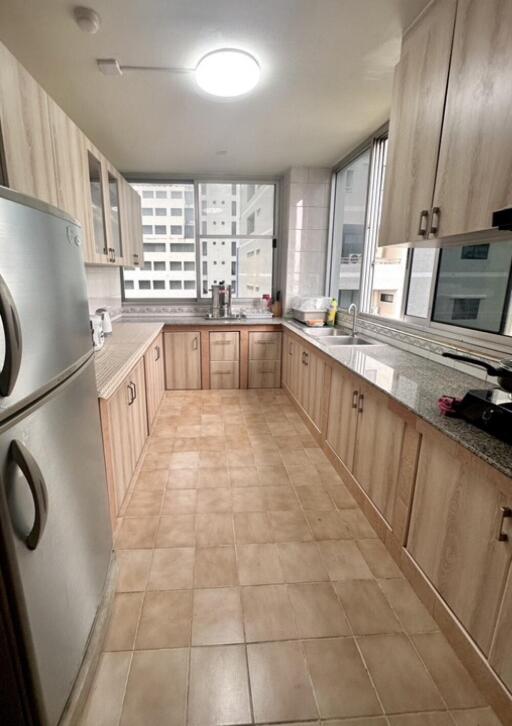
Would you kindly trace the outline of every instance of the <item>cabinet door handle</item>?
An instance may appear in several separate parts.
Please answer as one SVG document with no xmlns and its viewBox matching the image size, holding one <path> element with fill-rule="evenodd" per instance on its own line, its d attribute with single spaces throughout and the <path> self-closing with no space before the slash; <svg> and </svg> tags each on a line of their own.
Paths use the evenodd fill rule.
<svg viewBox="0 0 512 726">
<path fill-rule="evenodd" d="M 355 390 L 353 391 L 352 404 L 352 408 L 355 409 L 357 408 L 357 404 L 358 396 L 359 395 L 357 390 Z"/>
<path fill-rule="evenodd" d="M 197 350 L 198 348 L 198 340 L 197 336 L 193 339 L 192 344 L 192 350 Z"/>
<path fill-rule="evenodd" d="M 134 396 L 133 400 L 136 400 L 137 398 L 137 388 L 136 384 L 132 382 L 131 385 L 132 387 L 133 385 L 133 392 Z"/>
<path fill-rule="evenodd" d="M 512 508 L 505 506 L 500 506 L 500 514 L 498 524 L 497 534 L 496 539 L 501 542 L 505 542 L 509 540 L 508 534 L 503 531 L 504 524 L 504 520 L 508 518 L 512 518 Z"/>
<path fill-rule="evenodd" d="M 134 396 L 133 387 L 132 389 L 133 384 L 131 383 L 130 382 L 127 386 L 128 394 L 128 406 L 131 406 L 135 400 Z"/>
<path fill-rule="evenodd" d="M 429 234 L 435 235 L 439 232 L 440 214 L 440 207 L 432 207 L 432 216 L 430 229 Z"/>
<path fill-rule="evenodd" d="M 306 351 L 304 354 L 305 358 L 304 362 L 307 367 L 308 365 L 309 355 Z"/>
<path fill-rule="evenodd" d="M 427 209 L 423 209 L 420 213 L 419 223 L 418 230 L 418 235 L 421 236 L 426 237 L 428 229 L 428 222 L 429 212 Z"/>
<path fill-rule="evenodd" d="M 358 412 L 361 413 L 363 412 L 364 396 L 364 394 L 359 394 L 358 401 Z"/>
<path fill-rule="evenodd" d="M 155 349 L 156 356 L 155 356 L 154 360 L 155 362 L 159 360 L 161 355 L 160 346 L 156 346 Z"/>
<path fill-rule="evenodd" d="M 290 340 L 289 345 L 288 353 L 291 357 L 292 353 L 292 343 Z"/>
</svg>

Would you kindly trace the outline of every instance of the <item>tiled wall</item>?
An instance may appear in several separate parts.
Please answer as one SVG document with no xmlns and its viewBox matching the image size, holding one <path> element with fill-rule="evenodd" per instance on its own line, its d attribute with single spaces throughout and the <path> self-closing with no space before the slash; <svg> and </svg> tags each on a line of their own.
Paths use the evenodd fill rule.
<svg viewBox="0 0 512 726">
<path fill-rule="evenodd" d="M 331 170 L 327 168 L 294 167 L 289 170 L 283 180 L 281 214 L 281 226 L 280 287 L 283 298 L 283 309 L 287 311 L 294 296 L 320 296 L 324 294 L 327 248 Z"/>
<path fill-rule="evenodd" d="M 121 290 L 120 273 L 118 267 L 93 266 L 85 265 L 86 269 L 87 287 L 90 313 L 94 313 L 97 308 L 102 307 L 107 307 L 113 318 L 121 313 Z"/>
</svg>

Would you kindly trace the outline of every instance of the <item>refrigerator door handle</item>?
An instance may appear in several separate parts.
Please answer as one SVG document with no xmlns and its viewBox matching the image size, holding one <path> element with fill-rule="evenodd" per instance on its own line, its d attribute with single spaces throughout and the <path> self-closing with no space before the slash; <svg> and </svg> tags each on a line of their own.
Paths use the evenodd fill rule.
<svg viewBox="0 0 512 726">
<path fill-rule="evenodd" d="M 28 483 L 33 498 L 35 511 L 34 522 L 31 530 L 25 539 L 25 543 L 28 549 L 35 550 L 40 540 L 45 528 L 48 512 L 48 499 L 47 488 L 41 471 L 36 461 L 25 445 L 18 440 L 12 440 L 9 451 L 9 458 L 19 467 Z"/>
<path fill-rule="evenodd" d="M 19 318 L 13 298 L 6 283 L 0 274 L 0 317 L 3 326 L 5 339 L 5 358 L 2 370 L 0 372 L 0 396 L 6 397 L 10 395 L 15 385 L 21 364 L 22 352 L 22 346 L 21 327 Z"/>
</svg>

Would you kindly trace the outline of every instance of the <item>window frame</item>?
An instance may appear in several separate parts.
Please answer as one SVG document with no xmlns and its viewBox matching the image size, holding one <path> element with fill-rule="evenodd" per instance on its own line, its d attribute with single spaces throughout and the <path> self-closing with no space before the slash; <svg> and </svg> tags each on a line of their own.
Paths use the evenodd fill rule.
<svg viewBox="0 0 512 726">
<path fill-rule="evenodd" d="M 200 243 L 202 239 L 222 239 L 231 241 L 235 239 L 269 239 L 269 235 L 235 235 L 231 234 L 203 235 L 200 230 L 199 185 L 213 183 L 239 185 L 270 185 L 274 186 L 273 211 L 273 234 L 271 238 L 272 250 L 271 289 L 272 298 L 275 299 L 279 274 L 278 266 L 279 256 L 279 238 L 280 232 L 279 219 L 281 179 L 276 177 L 249 178 L 245 177 L 231 177 L 223 178 L 198 175 L 193 178 L 187 178 L 147 175 L 141 175 L 133 173 L 124 176 L 130 184 L 162 184 L 193 185 L 194 205 L 194 227 L 195 233 L 193 238 L 183 237 L 183 242 L 194 239 L 195 251 L 196 296 L 188 298 L 183 297 L 135 298 L 125 296 L 123 266 L 120 267 L 121 289 L 121 297 L 122 303 L 137 305 L 202 305 L 211 303 L 211 296 L 203 295 L 201 278 L 202 272 Z M 257 298 L 251 297 L 246 298 L 234 297 L 233 301 L 237 304 L 244 305 L 252 305 Z M 141 204 L 143 199 L 141 195 Z"/>
<path fill-rule="evenodd" d="M 335 265 L 336 255 L 339 250 L 339 246 L 334 239 L 334 220 L 336 193 L 336 175 L 363 153 L 370 150 L 370 169 L 367 182 L 365 220 L 365 240 L 361 263 L 361 274 L 359 287 L 360 317 L 391 329 L 408 331 L 412 334 L 437 336 L 493 350 L 498 353 L 508 354 L 512 353 L 512 336 L 478 330 L 458 325 L 437 322 L 432 319 L 435 298 L 438 282 L 442 247 L 427 243 L 408 247 L 400 314 L 400 318 L 390 318 L 367 312 L 364 307 L 368 300 L 368 291 L 372 288 L 374 262 L 368 259 L 370 252 L 376 253 L 378 246 L 378 239 L 374 248 L 369 249 L 368 240 L 368 225 L 375 143 L 388 134 L 390 124 L 386 123 L 378 129 L 337 163 L 332 169 L 327 251 L 325 295 L 338 299 L 339 264 Z M 436 252 L 428 303 L 427 317 L 423 318 L 406 313 L 410 290 L 413 252 L 417 247 L 434 248 Z M 463 242 L 468 245 L 483 244 L 481 239 L 469 240 Z M 510 296 L 512 299 L 512 273 L 510 279 Z M 458 241 L 452 244 L 459 247 L 462 243 Z"/>
</svg>

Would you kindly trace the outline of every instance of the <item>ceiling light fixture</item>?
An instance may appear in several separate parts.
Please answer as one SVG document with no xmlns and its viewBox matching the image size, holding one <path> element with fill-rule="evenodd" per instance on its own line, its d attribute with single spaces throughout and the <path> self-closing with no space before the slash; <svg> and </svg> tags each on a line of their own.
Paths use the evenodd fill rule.
<svg viewBox="0 0 512 726">
<path fill-rule="evenodd" d="M 78 6 L 73 9 L 73 14 L 78 27 L 84 32 L 94 34 L 99 30 L 101 21 L 100 22 L 100 17 L 96 11 L 91 8 L 80 6 Z"/>
<path fill-rule="evenodd" d="M 260 67 L 255 58 L 247 52 L 235 49 L 220 49 L 206 54 L 199 62 L 195 70 L 196 80 L 200 88 L 209 94 L 221 97 L 235 97 L 249 92 L 257 85 L 260 75 Z"/>
</svg>

